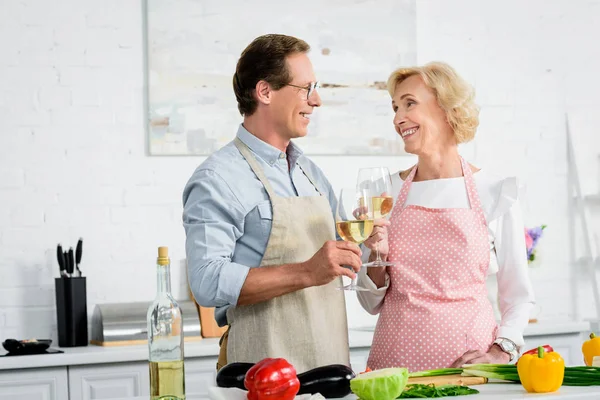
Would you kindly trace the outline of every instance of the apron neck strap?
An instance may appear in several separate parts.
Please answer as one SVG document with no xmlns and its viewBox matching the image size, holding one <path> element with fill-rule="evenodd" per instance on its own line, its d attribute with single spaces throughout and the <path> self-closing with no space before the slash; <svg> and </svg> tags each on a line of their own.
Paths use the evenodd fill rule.
<svg viewBox="0 0 600 400">
<path fill-rule="evenodd" d="M 471 209 L 480 210 L 482 206 L 480 200 L 476 187 L 474 180 L 473 173 L 470 166 L 466 162 L 462 157 L 460 157 L 461 163 L 462 168 L 466 186 L 468 197 L 469 202 Z"/>
<path fill-rule="evenodd" d="M 258 163 L 248 146 L 237 137 L 234 139 L 234 143 L 244 158 L 245 158 L 252 170 L 263 185 L 269 196 L 269 198 L 277 197 L 269 181 L 266 177 L 263 170 Z"/>
<path fill-rule="evenodd" d="M 316 183 L 316 182 L 311 176 L 308 171 L 304 168 L 299 160 L 297 163 L 298 166 L 302 172 L 313 186 L 315 189 L 319 194 L 319 195 L 323 196 L 324 194 L 319 188 Z"/>
<path fill-rule="evenodd" d="M 401 205 L 403 209 L 406 205 L 406 202 L 411 185 L 417 170 L 417 165 L 415 165 L 411 171 L 409 175 L 403 184 L 399 195 L 397 199 L 396 204 Z"/>
</svg>

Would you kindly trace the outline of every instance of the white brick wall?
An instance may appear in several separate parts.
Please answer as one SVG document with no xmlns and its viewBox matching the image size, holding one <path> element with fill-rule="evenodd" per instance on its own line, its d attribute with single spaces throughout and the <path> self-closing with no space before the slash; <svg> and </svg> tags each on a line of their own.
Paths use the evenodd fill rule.
<svg viewBox="0 0 600 400">
<path fill-rule="evenodd" d="M 178 297 L 186 297 L 181 278 L 184 254 L 184 233 L 181 224 L 181 190 L 201 157 L 147 157 L 144 127 L 142 9 L 140 1 L 10 0 L 0 2 L 0 136 L 0 340 L 10 337 L 55 337 L 53 279 L 59 271 L 53 256 L 57 242 L 73 247 L 80 236 L 85 239 L 82 269 L 88 278 L 88 303 L 90 316 L 95 303 L 150 300 L 153 296 L 156 246 L 170 245 L 173 263 L 173 288 Z M 546 223 L 550 226 L 544 238 L 545 264 L 531 273 L 542 309 L 541 318 L 567 318 L 571 305 L 564 288 L 568 270 L 567 262 L 564 111 L 578 113 L 578 133 L 588 139 L 582 154 L 587 192 L 598 191 L 598 125 L 600 49 L 594 41 L 600 34 L 600 1 L 506 1 L 502 2 L 419 0 L 417 11 L 418 61 L 443 60 L 455 66 L 477 89 L 483 120 L 476 143 L 463 147 L 463 155 L 482 167 L 519 175 L 529 187 L 524 207 L 528 225 Z M 322 157 L 314 159 L 328 174 L 336 187 L 353 183 L 358 166 L 380 164 L 396 169 L 408 166 L 412 160 L 387 158 L 330 159 Z M 349 295 L 349 324 L 364 325 L 373 322 Z"/>
</svg>

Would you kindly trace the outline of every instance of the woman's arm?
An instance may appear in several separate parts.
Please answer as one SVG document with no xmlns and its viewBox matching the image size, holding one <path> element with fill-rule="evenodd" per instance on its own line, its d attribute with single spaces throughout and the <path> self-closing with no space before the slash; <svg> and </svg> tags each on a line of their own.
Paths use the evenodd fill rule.
<svg viewBox="0 0 600 400">
<path fill-rule="evenodd" d="M 496 336 L 512 340 L 519 347 L 524 345 L 523 333 L 528 323 L 530 312 L 535 303 L 534 294 L 529 276 L 524 233 L 524 226 L 521 209 L 518 200 L 512 204 L 510 209 L 498 219 L 495 234 L 495 247 L 499 269 L 497 275 L 499 302 L 499 306 L 501 314 L 501 322 Z"/>
</svg>

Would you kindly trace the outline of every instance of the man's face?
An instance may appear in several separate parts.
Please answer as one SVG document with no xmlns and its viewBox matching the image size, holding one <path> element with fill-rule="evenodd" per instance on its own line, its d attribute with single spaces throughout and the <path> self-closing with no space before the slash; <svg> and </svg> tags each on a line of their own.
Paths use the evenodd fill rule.
<svg viewBox="0 0 600 400">
<path fill-rule="evenodd" d="M 309 98 L 307 98 L 308 88 L 316 80 L 313 68 L 309 58 L 305 53 L 298 53 L 287 57 L 286 61 L 288 70 L 292 79 L 290 84 L 295 86 L 285 86 L 278 90 L 273 92 L 273 96 L 271 104 L 272 115 L 276 130 L 285 140 L 306 136 L 308 126 L 313 109 L 321 105 L 321 99 L 316 89 L 312 91 Z"/>
</svg>

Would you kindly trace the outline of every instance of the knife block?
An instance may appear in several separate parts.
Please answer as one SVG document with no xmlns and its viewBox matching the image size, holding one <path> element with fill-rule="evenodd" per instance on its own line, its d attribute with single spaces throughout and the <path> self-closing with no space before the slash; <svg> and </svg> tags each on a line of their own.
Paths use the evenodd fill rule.
<svg viewBox="0 0 600 400">
<path fill-rule="evenodd" d="M 86 277 L 73 277 L 71 278 L 55 278 L 55 285 L 56 309 L 57 319 L 58 341 L 59 347 L 65 347 L 88 346 L 88 329 L 87 312 L 86 289 Z"/>
</svg>

